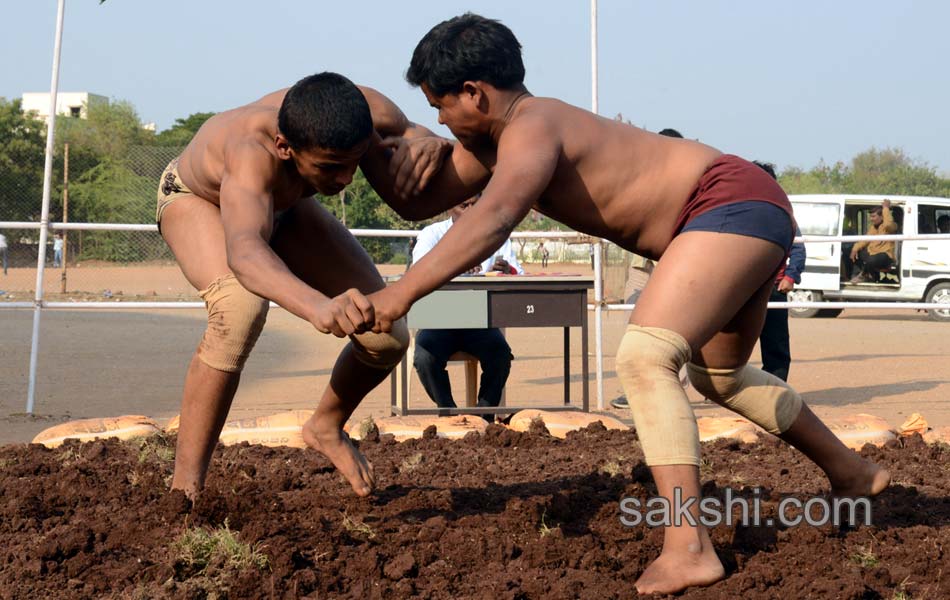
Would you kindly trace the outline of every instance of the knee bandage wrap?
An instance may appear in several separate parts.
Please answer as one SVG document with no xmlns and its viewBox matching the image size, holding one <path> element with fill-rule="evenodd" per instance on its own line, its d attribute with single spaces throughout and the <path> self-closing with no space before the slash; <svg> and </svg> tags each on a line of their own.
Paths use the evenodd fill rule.
<svg viewBox="0 0 950 600">
<path fill-rule="evenodd" d="M 616 370 L 625 391 L 645 457 L 647 466 L 678 465 L 700 465 L 699 436 L 695 418 L 679 378 L 679 370 L 691 358 L 691 350 L 685 339 L 675 332 L 660 328 L 629 325 L 620 345 L 616 361 Z"/>
<path fill-rule="evenodd" d="M 398 364 L 404 355 L 409 344 L 409 334 L 405 317 L 393 323 L 392 332 L 380 334 L 369 332 L 350 336 L 355 357 L 362 363 L 372 368 L 385 370 L 389 370 Z"/>
<path fill-rule="evenodd" d="M 217 370 L 234 373 L 241 371 L 264 325 L 268 309 L 268 301 L 246 290 L 237 280 L 233 273 L 213 281 L 209 287 L 199 292 L 199 296 L 204 300 L 208 311 L 208 325 L 197 352 L 198 358 L 207 365 Z"/>
<path fill-rule="evenodd" d="M 712 401 L 741 415 L 774 435 L 785 433 L 796 419 L 803 405 L 800 395 L 779 378 L 764 371 L 746 365 L 736 369 L 721 369 L 701 367 L 691 363 L 687 367 L 690 382 L 696 390 Z"/>
</svg>

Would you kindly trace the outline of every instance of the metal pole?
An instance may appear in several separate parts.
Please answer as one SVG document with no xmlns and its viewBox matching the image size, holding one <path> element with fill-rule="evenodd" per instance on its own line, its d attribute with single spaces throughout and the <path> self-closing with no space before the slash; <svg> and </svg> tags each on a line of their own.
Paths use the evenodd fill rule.
<svg viewBox="0 0 950 600">
<path fill-rule="evenodd" d="M 49 120 L 47 130 L 40 233 L 35 296 L 34 303 L 34 314 L 30 360 L 28 395 L 26 413 L 32 414 L 34 408 L 39 329 L 42 308 L 43 282 L 46 254 L 46 244 L 48 235 L 49 209 L 51 195 L 53 156 L 60 61 L 65 7 L 65 0 L 58 0 L 57 21 L 56 25 L 51 78 Z"/>
<path fill-rule="evenodd" d="M 64 143 L 64 161 L 63 190 L 63 208 L 62 223 L 68 223 L 68 186 L 69 178 L 68 174 L 69 170 L 69 143 Z M 64 230 L 59 234 L 62 236 L 61 273 L 61 293 L 65 295 L 67 286 L 67 252 L 68 230 Z"/>
<path fill-rule="evenodd" d="M 604 301 L 603 290 L 603 279 L 602 275 L 603 267 L 603 243 L 601 239 L 595 243 L 594 264 L 595 279 L 594 283 L 595 301 L 595 336 L 596 376 L 597 410 L 605 410 L 604 395 L 603 366 L 603 330 L 602 323 Z"/>
<path fill-rule="evenodd" d="M 603 363 L 603 291 L 602 262 L 603 246 L 602 241 L 598 240 L 595 245 L 594 264 L 595 290 L 595 342 L 597 410 L 604 410 Z M 595 114 L 599 113 L 598 79 L 598 55 L 597 0 L 591 0 L 590 5 L 591 49 L 591 107 L 591 111 Z"/>
<path fill-rule="evenodd" d="M 597 38 L 598 33 L 597 28 L 597 0 L 591 0 L 590 6 L 591 34 L 591 42 L 592 88 L 592 112 L 598 114 L 599 110 L 598 99 L 598 69 Z"/>
</svg>

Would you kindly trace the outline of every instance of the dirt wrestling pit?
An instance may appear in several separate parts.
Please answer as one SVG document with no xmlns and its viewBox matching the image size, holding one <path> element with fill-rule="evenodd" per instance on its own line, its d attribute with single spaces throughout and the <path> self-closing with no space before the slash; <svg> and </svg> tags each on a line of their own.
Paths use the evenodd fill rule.
<svg viewBox="0 0 950 600">
<path fill-rule="evenodd" d="M 560 441 L 536 429 L 522 434 L 499 426 L 453 441 L 434 436 L 398 443 L 390 436 L 363 440 L 359 447 L 374 464 L 380 485 L 372 497 L 358 498 L 325 458 L 310 450 L 242 445 L 218 447 L 205 491 L 193 505 L 180 493 L 168 493 L 175 438 L 162 435 L 125 442 L 114 440 L 70 441 L 55 449 L 23 444 L 0 447 L 0 598 L 579 598 L 628 598 L 636 595 L 634 582 L 660 551 L 663 530 L 642 524 L 630 528 L 621 523 L 620 501 L 626 497 L 648 500 L 657 494 L 633 431 L 608 431 L 597 423 Z M 893 472 L 894 483 L 871 502 L 872 525 L 853 528 L 718 525 L 710 534 L 728 575 L 710 588 L 689 588 L 682 598 L 950 598 L 947 580 L 950 546 L 950 445 L 928 445 L 917 435 L 861 451 Z M 703 445 L 703 495 L 722 497 L 728 488 L 747 498 L 761 485 L 763 517 L 775 516 L 779 500 L 793 495 L 803 501 L 828 493 L 826 478 L 805 458 L 782 443 L 768 441 L 751 444 L 725 440 Z"/>
</svg>

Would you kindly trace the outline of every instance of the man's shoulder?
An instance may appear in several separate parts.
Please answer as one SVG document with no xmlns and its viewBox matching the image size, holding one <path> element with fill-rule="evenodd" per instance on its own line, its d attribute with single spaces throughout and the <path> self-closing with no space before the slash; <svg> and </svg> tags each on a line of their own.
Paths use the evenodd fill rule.
<svg viewBox="0 0 950 600">
<path fill-rule="evenodd" d="M 436 222 L 429 225 L 420 230 L 419 237 L 420 238 L 426 237 L 427 238 L 435 236 L 440 237 L 451 227 L 451 219 L 444 220 Z"/>
</svg>

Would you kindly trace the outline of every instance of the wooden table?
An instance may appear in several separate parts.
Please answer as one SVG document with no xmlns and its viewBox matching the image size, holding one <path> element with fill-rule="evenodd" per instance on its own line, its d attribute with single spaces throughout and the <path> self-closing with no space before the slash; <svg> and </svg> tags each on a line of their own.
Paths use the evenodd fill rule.
<svg viewBox="0 0 950 600">
<path fill-rule="evenodd" d="M 558 327 L 563 329 L 564 403 L 559 405 L 531 407 L 543 410 L 589 410 L 589 380 L 587 298 L 594 281 L 591 277 L 571 276 L 540 276 L 464 276 L 453 279 L 438 290 L 416 302 L 408 314 L 408 326 L 412 329 L 440 329 L 538 327 Z M 392 374 L 392 414 L 496 414 L 517 412 L 517 408 L 507 406 L 409 409 L 408 404 L 408 360 L 404 357 Z M 581 327 L 582 404 L 579 408 L 570 403 L 570 327 Z"/>
</svg>

